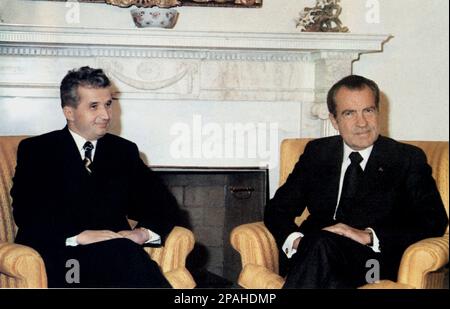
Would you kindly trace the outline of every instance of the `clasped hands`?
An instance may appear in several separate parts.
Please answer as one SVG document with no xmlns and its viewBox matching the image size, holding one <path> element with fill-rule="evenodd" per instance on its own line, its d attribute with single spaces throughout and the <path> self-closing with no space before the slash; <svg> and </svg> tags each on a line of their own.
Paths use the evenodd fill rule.
<svg viewBox="0 0 450 309">
<path fill-rule="evenodd" d="M 363 245 L 365 245 L 369 244 L 371 240 L 370 238 L 370 234 L 365 230 L 361 230 L 357 229 L 345 224 L 341 223 L 337 223 L 337 224 L 323 228 L 322 230 L 324 230 L 343 236 L 351 239 Z M 293 246 L 294 249 L 297 249 L 302 237 L 299 237 L 294 241 Z"/>
<path fill-rule="evenodd" d="M 149 240 L 149 235 L 148 231 L 142 228 L 139 228 L 131 230 L 123 230 L 118 232 L 114 232 L 109 230 L 86 230 L 81 233 L 77 235 L 77 242 L 81 245 L 85 245 L 103 241 L 119 238 L 127 238 L 138 244 L 142 245 Z"/>
</svg>

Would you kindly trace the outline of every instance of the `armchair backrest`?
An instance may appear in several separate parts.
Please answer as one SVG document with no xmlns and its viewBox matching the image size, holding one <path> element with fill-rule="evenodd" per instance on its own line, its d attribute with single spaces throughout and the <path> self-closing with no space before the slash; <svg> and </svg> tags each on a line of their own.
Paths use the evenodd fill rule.
<svg viewBox="0 0 450 309">
<path fill-rule="evenodd" d="M 301 138 L 297 139 L 287 139 L 283 140 L 281 145 L 280 152 L 280 173 L 279 186 L 283 185 L 294 168 L 296 163 L 298 162 L 300 156 L 303 152 L 308 142 L 312 140 L 311 138 Z M 301 216 L 297 217 L 296 220 L 297 225 L 299 225 L 308 217 L 309 213 L 308 209 L 305 209 Z"/>
<path fill-rule="evenodd" d="M 18 143 L 28 136 L 0 136 L 0 241 L 13 242 L 17 231 L 17 228 L 14 222 L 12 214 L 10 191 L 12 184 L 12 177 L 14 177 L 16 162 Z"/>
<path fill-rule="evenodd" d="M 447 217 L 449 216 L 449 142 L 429 141 L 402 141 L 405 143 L 417 146 L 425 152 L 428 162 L 432 168 L 432 172 L 446 209 Z M 280 162 L 280 178 L 279 182 L 280 186 L 284 183 L 289 175 L 292 171 L 300 156 L 303 152 L 306 145 L 311 139 L 302 138 L 300 139 L 287 139 L 283 141 L 281 145 Z M 295 220 L 298 225 L 310 214 L 306 209 L 303 214 Z M 448 233 L 448 225 L 447 227 L 446 233 Z"/>
</svg>

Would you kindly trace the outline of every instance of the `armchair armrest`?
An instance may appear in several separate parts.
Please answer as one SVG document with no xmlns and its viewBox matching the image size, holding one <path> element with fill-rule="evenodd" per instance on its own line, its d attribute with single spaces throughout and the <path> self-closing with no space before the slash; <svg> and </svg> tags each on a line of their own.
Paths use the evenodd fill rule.
<svg viewBox="0 0 450 309">
<path fill-rule="evenodd" d="M 398 282 L 418 288 L 426 288 L 426 276 L 431 272 L 437 271 L 448 263 L 449 259 L 449 236 L 448 231 L 444 236 L 440 237 L 424 239 L 412 245 L 404 252 L 399 269 Z"/>
<path fill-rule="evenodd" d="M 262 222 L 258 222 L 241 225 L 233 229 L 230 238 L 231 243 L 234 249 L 240 253 L 243 269 L 245 268 L 247 264 L 259 265 L 272 272 L 278 274 L 279 261 L 278 260 L 278 250 L 274 238 Z"/>
<path fill-rule="evenodd" d="M 20 288 L 47 288 L 47 277 L 44 263 L 40 255 L 33 249 L 29 247 L 17 244 L 4 242 L 0 242 L 0 273 L 15 279 L 15 287 Z"/>
<path fill-rule="evenodd" d="M 164 275 L 169 282 L 172 286 L 173 288 L 178 289 L 193 289 L 196 285 L 196 284 L 189 271 L 185 268 L 178 268 L 164 273 Z"/>
<path fill-rule="evenodd" d="M 234 249 L 240 253 L 242 264 L 242 270 L 239 276 L 238 281 L 239 285 L 245 288 L 270 289 L 278 289 L 282 287 L 284 283 L 284 279 L 278 275 L 279 260 L 278 259 L 278 251 L 275 240 L 272 235 L 262 222 L 257 222 L 248 224 L 241 225 L 233 229 L 230 238 L 231 243 Z"/>
<path fill-rule="evenodd" d="M 280 276 L 272 271 L 260 265 L 246 264 L 239 276 L 238 281 L 239 285 L 247 289 L 281 289 L 284 284 L 285 280 Z"/>
<path fill-rule="evenodd" d="M 163 247 L 159 248 L 144 248 L 153 260 L 157 262 L 165 276 L 174 288 L 192 288 L 196 286 L 194 279 L 186 268 L 186 261 L 187 257 L 194 247 L 195 241 L 193 233 L 189 230 L 180 226 L 176 226 L 168 236 Z"/>
<path fill-rule="evenodd" d="M 408 285 L 395 282 L 388 280 L 383 280 L 373 283 L 367 284 L 361 287 L 358 288 L 360 289 L 414 289 L 414 287 Z"/>
</svg>

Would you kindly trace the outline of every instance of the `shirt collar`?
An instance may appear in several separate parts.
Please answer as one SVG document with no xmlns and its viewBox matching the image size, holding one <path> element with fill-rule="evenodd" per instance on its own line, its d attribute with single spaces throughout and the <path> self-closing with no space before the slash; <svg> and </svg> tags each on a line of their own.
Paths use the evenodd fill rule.
<svg viewBox="0 0 450 309">
<path fill-rule="evenodd" d="M 357 151 L 361 155 L 363 159 L 364 160 L 360 163 L 363 169 L 364 169 L 367 163 L 371 153 L 373 149 L 373 145 L 370 146 L 362 150 Z M 343 163 L 348 161 L 349 159 L 350 161 L 349 156 L 351 153 L 356 151 L 356 150 L 353 149 L 344 142 L 344 150 Z"/>
<path fill-rule="evenodd" d="M 77 148 L 80 152 L 80 154 L 83 150 L 83 147 L 87 140 L 78 134 L 73 131 L 69 129 L 69 131 L 71 134 L 77 146 Z M 94 141 L 90 141 L 93 145 L 93 146 L 95 150 L 96 146 L 98 140 L 92 140 Z"/>
</svg>

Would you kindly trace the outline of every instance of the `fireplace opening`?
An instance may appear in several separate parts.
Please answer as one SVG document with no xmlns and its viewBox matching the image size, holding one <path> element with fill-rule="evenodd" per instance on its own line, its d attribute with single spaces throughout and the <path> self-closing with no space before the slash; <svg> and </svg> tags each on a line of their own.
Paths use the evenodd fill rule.
<svg viewBox="0 0 450 309">
<path fill-rule="evenodd" d="M 262 220 L 264 208 L 269 195 L 268 169 L 259 167 L 219 168 L 193 167 L 164 167 L 156 166 L 152 168 L 159 176 L 176 198 L 184 218 L 184 225 L 193 231 L 196 241 L 195 247 L 187 259 L 187 267 L 196 281 L 199 288 L 234 288 L 241 268 L 240 256 L 231 246 L 229 239 L 232 229 L 238 225 Z"/>
</svg>

